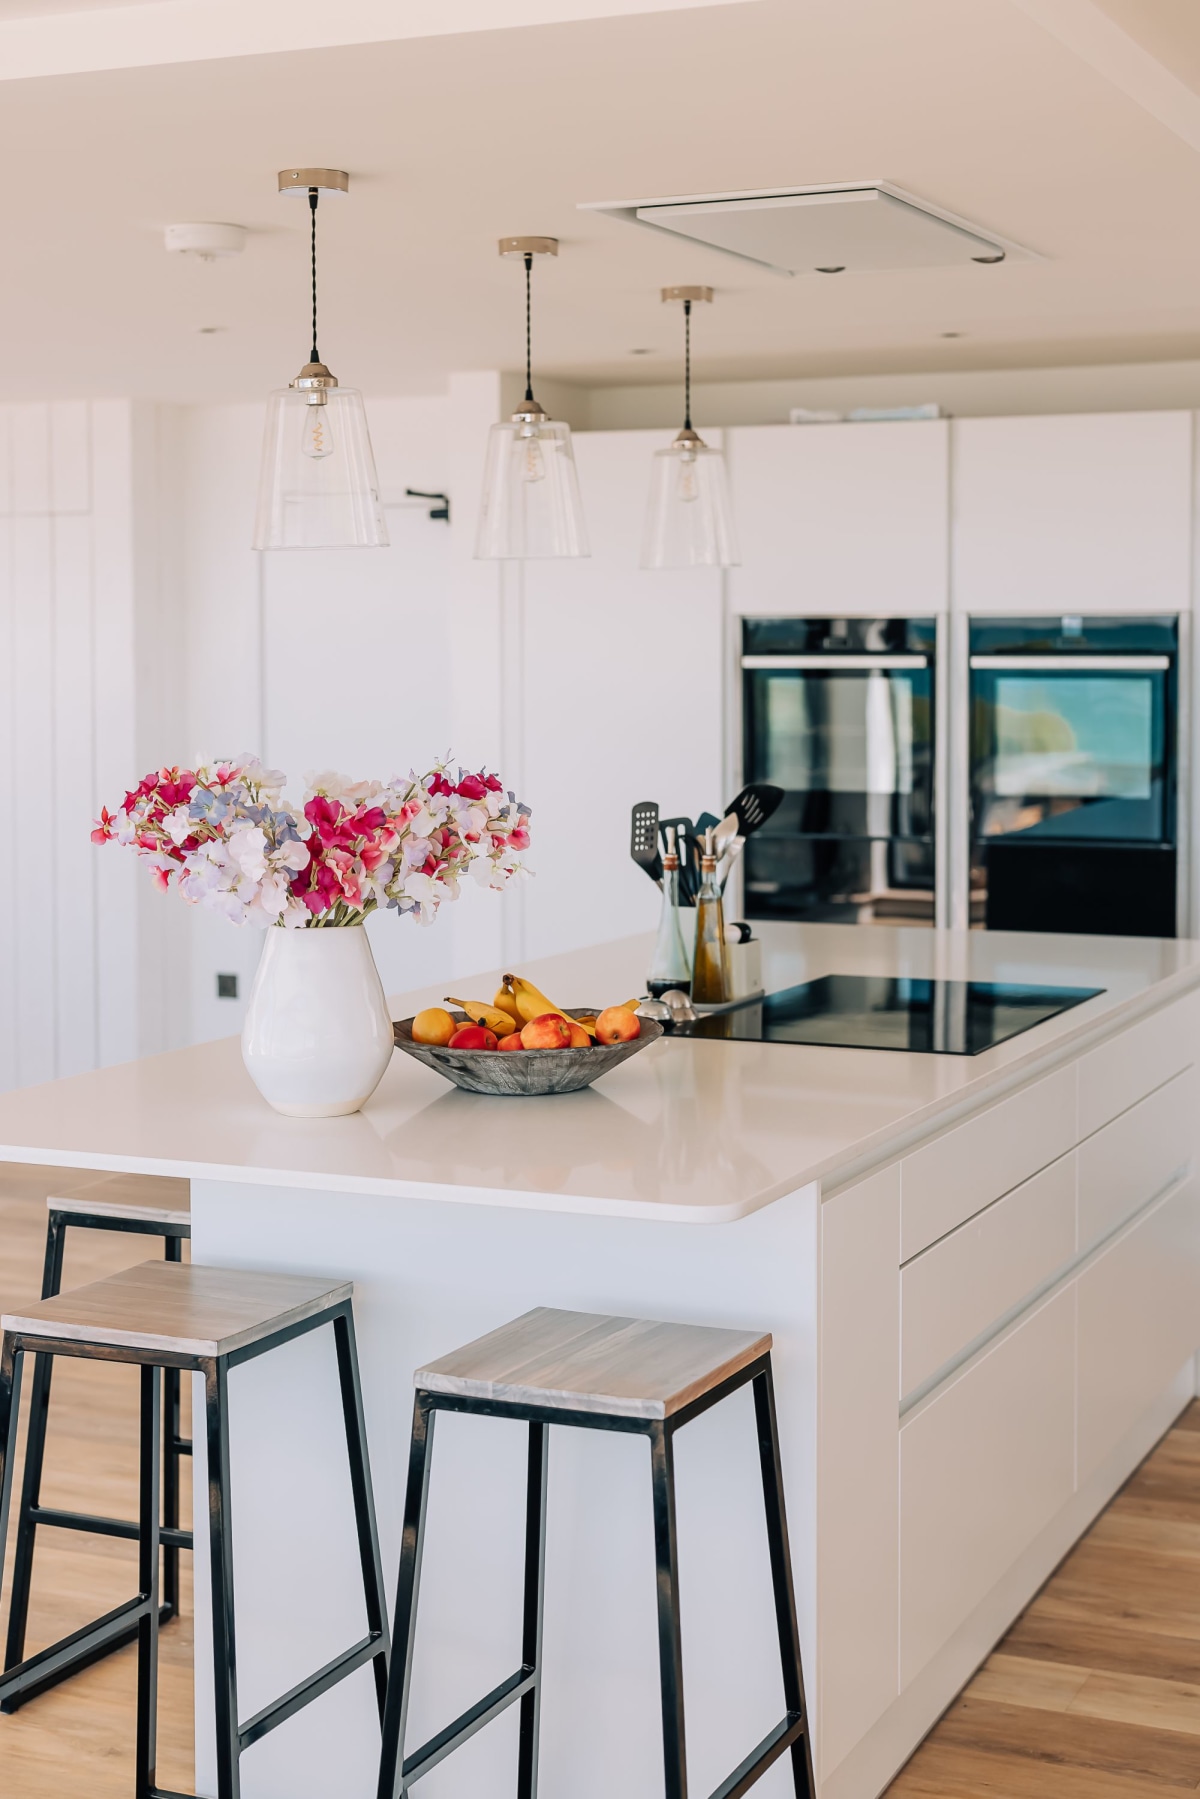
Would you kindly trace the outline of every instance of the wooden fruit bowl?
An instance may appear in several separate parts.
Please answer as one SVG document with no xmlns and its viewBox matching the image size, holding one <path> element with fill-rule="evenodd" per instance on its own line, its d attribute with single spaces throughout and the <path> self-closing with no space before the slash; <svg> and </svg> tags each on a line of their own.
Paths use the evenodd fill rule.
<svg viewBox="0 0 1200 1799">
<path fill-rule="evenodd" d="M 542 1095 L 573 1092 L 586 1087 L 665 1034 L 660 1022 L 640 1018 L 641 1034 L 637 1039 L 608 1046 L 507 1052 L 480 1050 L 458 1050 L 415 1043 L 411 1036 L 412 1017 L 393 1023 L 396 1046 L 466 1091 L 495 1095 Z M 601 1008 L 570 1008 L 572 1012 L 596 1014 Z M 467 1021 L 465 1016 L 451 1009 L 451 1016 Z"/>
</svg>

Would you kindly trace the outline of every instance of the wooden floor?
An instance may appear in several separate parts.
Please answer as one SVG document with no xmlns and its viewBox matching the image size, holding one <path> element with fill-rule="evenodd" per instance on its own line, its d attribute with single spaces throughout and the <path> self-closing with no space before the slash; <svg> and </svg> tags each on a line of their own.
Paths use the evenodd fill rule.
<svg viewBox="0 0 1200 1799">
<path fill-rule="evenodd" d="M 132 1732 L 135 1698 L 135 1650 L 130 1646 L 0 1721 L 0 1799 L 130 1799 L 133 1792 Z M 47 1503 L 136 1517 L 137 1374 L 135 1370 L 63 1361 L 55 1369 L 43 1495 Z M 31 1653 L 137 1592 L 135 1544 L 49 1529 L 39 1536 L 28 1644 Z M 191 1557 L 181 1556 L 185 1613 L 161 1632 L 159 1785 L 182 1793 L 193 1790 L 192 1717 Z M 0 1182 L 0 1306 L 4 1311 L 39 1295 L 46 1219 L 44 1176 L 16 1182 L 9 1175 Z M 157 1253 L 150 1239 L 78 1230 L 68 1233 L 64 1285 L 82 1284 Z M 185 1506 L 190 1495 L 190 1473 L 185 1462 Z M 7 1628 L 7 1604 L 0 1611 L 0 1624 Z"/>
<path fill-rule="evenodd" d="M 888 1799 L 1157 1799 L 1200 1790 L 1200 1408 L 1197 1404 L 1180 1420 L 1058 1570 L 892 1785 Z M 99 1799 L 128 1799 L 132 1792 L 133 1649 L 123 1651 L 0 1723 L 0 1799 L 61 1799 L 68 1793 Z M 49 1501 L 134 1514 L 137 1377 L 129 1370 L 62 1364 L 56 1376 L 46 1488 Z M 33 1649 L 118 1602 L 134 1590 L 134 1546 L 46 1531 L 39 1555 L 30 1644 Z M 162 1633 L 159 1783 L 177 1791 L 192 1791 L 191 1594 L 185 1590 L 185 1614 Z M 0 1307 L 28 1299 L 38 1291 L 45 1212 L 37 1177 L 20 1191 L 10 1179 L 0 1187 Z M 73 1285 L 141 1259 L 149 1246 L 136 1239 L 75 1232 L 68 1246 L 67 1283 Z"/>
</svg>

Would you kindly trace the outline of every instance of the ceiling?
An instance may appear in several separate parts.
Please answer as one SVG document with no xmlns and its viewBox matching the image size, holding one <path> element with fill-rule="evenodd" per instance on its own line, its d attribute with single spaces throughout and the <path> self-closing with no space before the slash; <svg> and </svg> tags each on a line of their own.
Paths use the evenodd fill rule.
<svg viewBox="0 0 1200 1799">
<path fill-rule="evenodd" d="M 322 353 L 341 379 L 377 393 L 436 391 L 450 370 L 515 367 L 522 350 L 521 270 L 495 254 L 502 233 L 557 234 L 562 255 L 535 270 L 535 352 L 545 373 L 594 386 L 664 381 L 678 364 L 679 318 L 657 300 L 662 284 L 711 283 L 717 299 L 695 322 L 695 372 L 704 381 L 860 372 L 1200 359 L 1200 5 L 1188 0 L 745 0 L 498 30 L 15 80 L 0 85 L 0 153 L 11 172 L 0 203 L 0 328 L 8 354 L 8 396 L 131 394 L 190 401 L 252 397 L 289 379 L 306 356 L 307 215 L 302 200 L 276 195 L 274 174 L 288 159 L 349 169 L 351 192 L 322 206 Z M 580 203 L 882 179 L 1039 253 L 1031 262 L 787 279 L 578 207 Z M 251 233 L 243 256 L 207 265 L 164 253 L 162 227 L 198 219 L 240 223 Z M 45 0 L 0 0 L 0 34 L 16 12 L 46 12 Z"/>
</svg>

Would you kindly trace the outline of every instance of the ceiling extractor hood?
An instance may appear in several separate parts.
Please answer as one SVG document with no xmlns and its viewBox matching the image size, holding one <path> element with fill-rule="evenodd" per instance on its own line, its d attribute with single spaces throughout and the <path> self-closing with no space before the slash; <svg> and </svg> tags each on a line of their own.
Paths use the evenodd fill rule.
<svg viewBox="0 0 1200 1799">
<path fill-rule="evenodd" d="M 1033 252 L 881 180 L 740 193 L 584 204 L 580 209 L 603 212 L 635 224 L 666 232 L 784 275 L 935 268 L 974 263 L 988 264 L 1035 258 Z"/>
</svg>

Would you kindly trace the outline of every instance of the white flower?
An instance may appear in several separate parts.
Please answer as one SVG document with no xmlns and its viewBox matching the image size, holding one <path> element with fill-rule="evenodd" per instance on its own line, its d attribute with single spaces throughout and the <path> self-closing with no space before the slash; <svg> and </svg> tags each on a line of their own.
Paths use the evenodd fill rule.
<svg viewBox="0 0 1200 1799">
<path fill-rule="evenodd" d="M 261 880 L 267 873 L 267 838 L 260 825 L 240 826 L 229 834 L 228 845 L 229 856 L 242 874 L 250 880 L 256 882 Z"/>
<path fill-rule="evenodd" d="M 163 827 L 170 838 L 176 845 L 181 845 L 192 832 L 194 827 L 188 807 L 181 804 L 163 820 Z"/>
<path fill-rule="evenodd" d="M 438 884 L 432 876 L 414 870 L 405 877 L 403 884 L 403 891 L 406 896 L 419 902 L 435 901 L 438 891 Z"/>
</svg>

